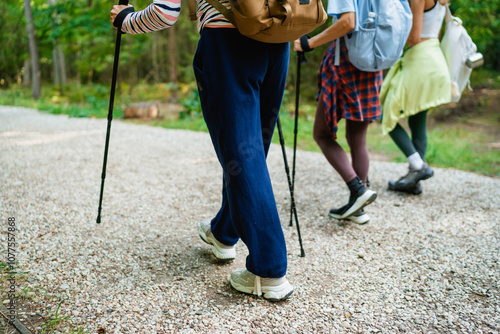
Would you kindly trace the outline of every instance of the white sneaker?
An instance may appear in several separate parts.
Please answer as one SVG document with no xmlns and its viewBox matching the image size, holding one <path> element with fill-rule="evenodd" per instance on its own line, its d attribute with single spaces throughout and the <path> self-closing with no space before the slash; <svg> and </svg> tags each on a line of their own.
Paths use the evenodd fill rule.
<svg viewBox="0 0 500 334">
<path fill-rule="evenodd" d="M 200 238 L 205 242 L 209 244 L 213 245 L 212 252 L 216 258 L 223 260 L 231 260 L 235 259 L 236 255 L 235 246 L 228 246 L 221 243 L 215 238 L 211 232 L 211 219 L 203 219 L 198 225 L 198 230 Z"/>
<path fill-rule="evenodd" d="M 238 291 L 249 294 L 257 295 L 271 301 L 282 301 L 289 297 L 293 292 L 293 287 L 284 276 L 280 278 L 262 278 L 253 274 L 246 269 L 237 269 L 232 272 L 230 282 L 231 286 Z"/>
</svg>

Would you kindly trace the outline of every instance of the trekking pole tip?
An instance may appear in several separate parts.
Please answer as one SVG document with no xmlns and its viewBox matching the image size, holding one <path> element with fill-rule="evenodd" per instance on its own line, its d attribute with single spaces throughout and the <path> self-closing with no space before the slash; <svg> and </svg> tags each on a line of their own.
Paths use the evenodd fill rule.
<svg viewBox="0 0 500 334">
<path fill-rule="evenodd" d="M 101 219 L 100 215 L 99 215 L 96 220 L 96 223 L 99 224 L 101 223 Z"/>
<path fill-rule="evenodd" d="M 301 249 L 301 253 L 300 257 L 305 257 L 305 253 L 304 249 Z"/>
</svg>

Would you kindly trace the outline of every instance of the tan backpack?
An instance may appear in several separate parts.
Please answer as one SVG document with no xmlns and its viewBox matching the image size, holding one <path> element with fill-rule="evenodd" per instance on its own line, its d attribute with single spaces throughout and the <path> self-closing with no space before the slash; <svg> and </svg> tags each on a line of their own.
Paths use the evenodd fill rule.
<svg viewBox="0 0 500 334">
<path fill-rule="evenodd" d="M 230 0 L 231 6 L 231 10 L 229 10 L 217 0 L 205 0 L 222 14 L 238 29 L 241 34 L 258 41 L 269 43 L 280 43 L 293 41 L 309 33 L 324 23 L 327 19 L 327 15 L 322 4 L 321 0 Z M 189 4 L 192 20 L 196 20 L 196 0 L 189 0 Z"/>
</svg>

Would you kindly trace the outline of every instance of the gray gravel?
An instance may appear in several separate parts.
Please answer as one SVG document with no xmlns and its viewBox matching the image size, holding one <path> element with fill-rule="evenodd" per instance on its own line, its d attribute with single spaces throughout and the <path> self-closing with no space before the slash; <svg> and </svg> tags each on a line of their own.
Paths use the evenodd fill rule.
<svg viewBox="0 0 500 334">
<path fill-rule="evenodd" d="M 277 304 L 235 292 L 228 284 L 229 272 L 243 266 L 247 250 L 243 243 L 237 243 L 237 259 L 230 264 L 218 263 L 196 233 L 197 221 L 215 214 L 220 204 L 221 174 L 208 134 L 135 125 L 118 120 L 113 121 L 101 226 L 95 223 L 99 194 L 106 119 L 79 119 L 51 115 L 24 108 L 0 107 L 0 210 L 3 222 L 9 216 L 16 217 L 19 267 L 28 273 L 19 278 L 18 290 L 29 291 L 25 302 L 49 315 L 62 299 L 60 315 L 70 317 L 59 325 L 62 332 L 78 325 L 94 334 L 100 327 L 111 333 L 496 333 L 500 330 L 499 256 L 500 246 L 500 180 L 451 169 L 435 169 L 435 176 L 424 183 L 424 193 L 420 196 L 403 195 L 386 191 L 387 180 L 406 173 L 406 164 L 372 161 L 370 169 L 371 188 L 379 194 L 377 201 L 366 209 L 372 219 L 366 226 L 334 221 L 327 216 L 328 209 L 345 203 L 348 195 L 346 187 L 321 154 L 299 151 L 297 156 L 296 199 L 306 256 L 301 258 L 295 227 L 289 227 L 289 197 L 280 148 L 275 145 L 271 148 L 268 161 L 288 249 L 289 270 L 287 276 L 296 290 L 289 301 Z M 2 224 L 0 255 L 6 258 L 6 225 Z"/>
</svg>

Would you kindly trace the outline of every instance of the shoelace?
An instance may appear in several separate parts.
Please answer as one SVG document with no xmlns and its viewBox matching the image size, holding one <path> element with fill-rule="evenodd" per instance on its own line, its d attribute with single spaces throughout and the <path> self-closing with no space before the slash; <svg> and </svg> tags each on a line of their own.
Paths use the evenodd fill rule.
<svg viewBox="0 0 500 334">
<path fill-rule="evenodd" d="M 262 295 L 261 286 L 261 279 L 260 277 L 255 275 L 254 284 L 254 293 L 256 292 L 257 295 L 260 296 Z"/>
</svg>

